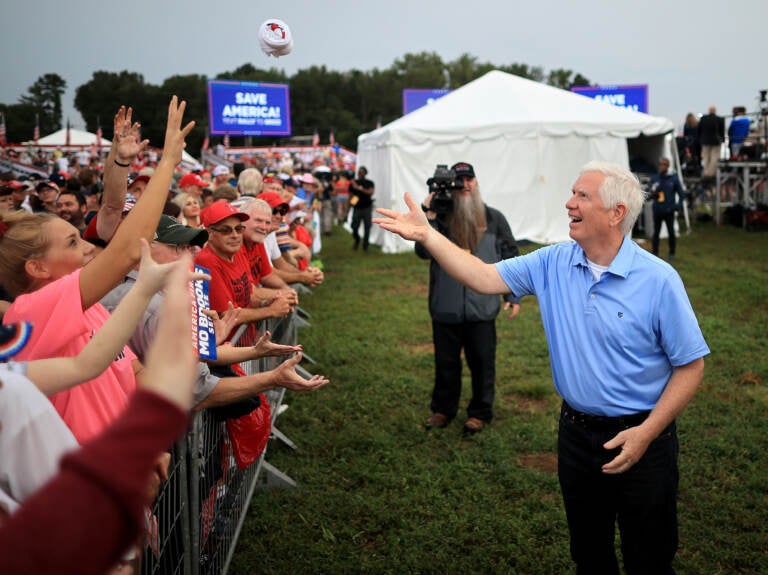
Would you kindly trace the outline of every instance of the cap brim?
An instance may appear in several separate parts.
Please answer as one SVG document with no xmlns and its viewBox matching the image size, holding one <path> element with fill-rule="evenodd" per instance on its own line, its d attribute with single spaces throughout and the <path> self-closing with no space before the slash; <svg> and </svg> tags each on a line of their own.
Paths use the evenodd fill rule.
<svg viewBox="0 0 768 575">
<path fill-rule="evenodd" d="M 192 228 L 185 226 L 171 231 L 162 237 L 158 237 L 157 241 L 167 244 L 174 245 L 180 245 L 187 244 L 200 247 L 203 247 L 208 239 L 208 232 L 204 229 L 196 228 Z"/>
<path fill-rule="evenodd" d="M 20 323 L 10 324 L 0 326 L 0 361 L 4 361 L 12 357 L 22 350 L 28 341 L 32 330 L 32 324 L 28 322 L 18 322 Z"/>
</svg>

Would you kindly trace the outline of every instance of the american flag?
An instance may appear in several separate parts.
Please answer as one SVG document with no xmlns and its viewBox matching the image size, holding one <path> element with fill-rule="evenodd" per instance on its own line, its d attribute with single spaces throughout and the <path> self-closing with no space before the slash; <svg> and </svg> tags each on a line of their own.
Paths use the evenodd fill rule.
<svg viewBox="0 0 768 575">
<path fill-rule="evenodd" d="M 6 144 L 6 127 L 4 114 L 0 112 L 0 145 L 5 146 Z"/>
<path fill-rule="evenodd" d="M 319 134 L 316 128 L 313 135 L 312 144 L 314 147 L 318 146 L 320 141 Z"/>
<path fill-rule="evenodd" d="M 36 146 L 38 144 L 39 136 L 40 138 L 39 119 L 39 114 L 35 114 L 35 125 L 33 135 L 33 140 Z"/>
</svg>

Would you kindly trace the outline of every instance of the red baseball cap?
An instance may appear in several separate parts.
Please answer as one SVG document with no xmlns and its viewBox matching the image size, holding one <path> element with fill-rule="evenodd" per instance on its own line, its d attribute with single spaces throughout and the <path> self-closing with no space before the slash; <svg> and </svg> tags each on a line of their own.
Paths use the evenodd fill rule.
<svg viewBox="0 0 768 575">
<path fill-rule="evenodd" d="M 259 194 L 257 198 L 262 200 L 266 202 L 273 209 L 281 205 L 289 205 L 282 197 L 279 193 L 272 191 L 266 191 Z"/>
<path fill-rule="evenodd" d="M 198 186 L 204 188 L 209 186 L 208 182 L 204 181 L 198 174 L 194 173 L 188 173 L 179 180 L 178 185 L 181 188 L 188 186 Z"/>
<path fill-rule="evenodd" d="M 200 213 L 201 222 L 205 227 L 209 227 L 229 217 L 236 217 L 241 221 L 249 220 L 249 216 L 239 211 L 229 203 L 225 201 L 218 201 L 203 209 Z"/>
</svg>

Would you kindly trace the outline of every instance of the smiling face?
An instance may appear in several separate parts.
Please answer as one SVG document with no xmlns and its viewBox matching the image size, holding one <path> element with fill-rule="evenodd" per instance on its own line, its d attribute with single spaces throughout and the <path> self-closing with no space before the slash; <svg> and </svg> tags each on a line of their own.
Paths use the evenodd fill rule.
<svg viewBox="0 0 768 575">
<path fill-rule="evenodd" d="M 54 218 L 43 224 L 43 231 L 49 238 L 48 246 L 44 254 L 38 258 L 31 259 L 36 270 L 40 269 L 40 276 L 36 276 L 44 284 L 52 282 L 81 268 L 91 261 L 95 255 L 94 246 L 81 238 L 78 230 L 68 222 L 59 218 Z"/>
<path fill-rule="evenodd" d="M 76 196 L 72 194 L 62 193 L 58 197 L 56 205 L 59 217 L 69 222 L 74 226 L 78 228 L 82 227 L 86 209 L 85 205 L 81 206 L 80 205 Z"/>
<path fill-rule="evenodd" d="M 609 236 L 615 228 L 611 226 L 611 209 L 605 207 L 599 190 L 606 176 L 598 172 L 585 172 L 575 182 L 572 189 L 572 195 L 565 205 L 570 219 L 569 230 L 570 237 L 586 249 L 585 245 L 601 242 Z"/>
<path fill-rule="evenodd" d="M 262 243 L 266 237 L 272 230 L 272 220 L 271 209 L 268 214 L 256 207 L 250 211 L 250 218 L 242 223 L 245 225 L 244 240 L 250 243 Z"/>
</svg>

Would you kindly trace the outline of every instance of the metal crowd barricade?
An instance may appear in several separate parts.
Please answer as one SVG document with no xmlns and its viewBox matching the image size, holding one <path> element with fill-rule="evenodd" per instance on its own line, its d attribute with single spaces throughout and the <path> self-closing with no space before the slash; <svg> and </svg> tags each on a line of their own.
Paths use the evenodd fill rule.
<svg viewBox="0 0 768 575">
<path fill-rule="evenodd" d="M 163 486 L 147 518 L 147 539 L 142 556 L 140 572 L 144 575 L 162 574 L 223 575 L 227 573 L 251 498 L 256 488 L 279 487 L 295 487 L 295 481 L 265 461 L 266 448 L 257 461 L 241 471 L 236 465 L 225 423 L 204 410 L 195 414 L 190 432 L 173 447 L 168 480 Z M 300 309 L 283 319 L 262 322 L 261 328 L 271 331 L 273 341 L 288 345 L 297 344 L 297 327 L 308 326 L 308 315 Z M 281 388 L 265 393 L 272 415 L 271 438 L 295 449 L 294 443 L 278 430 L 275 424 L 280 413 L 285 390 Z M 264 358 L 241 364 L 247 375 L 273 369 L 283 359 L 277 358 Z M 297 366 L 299 373 L 308 378 L 312 375 Z"/>
</svg>

